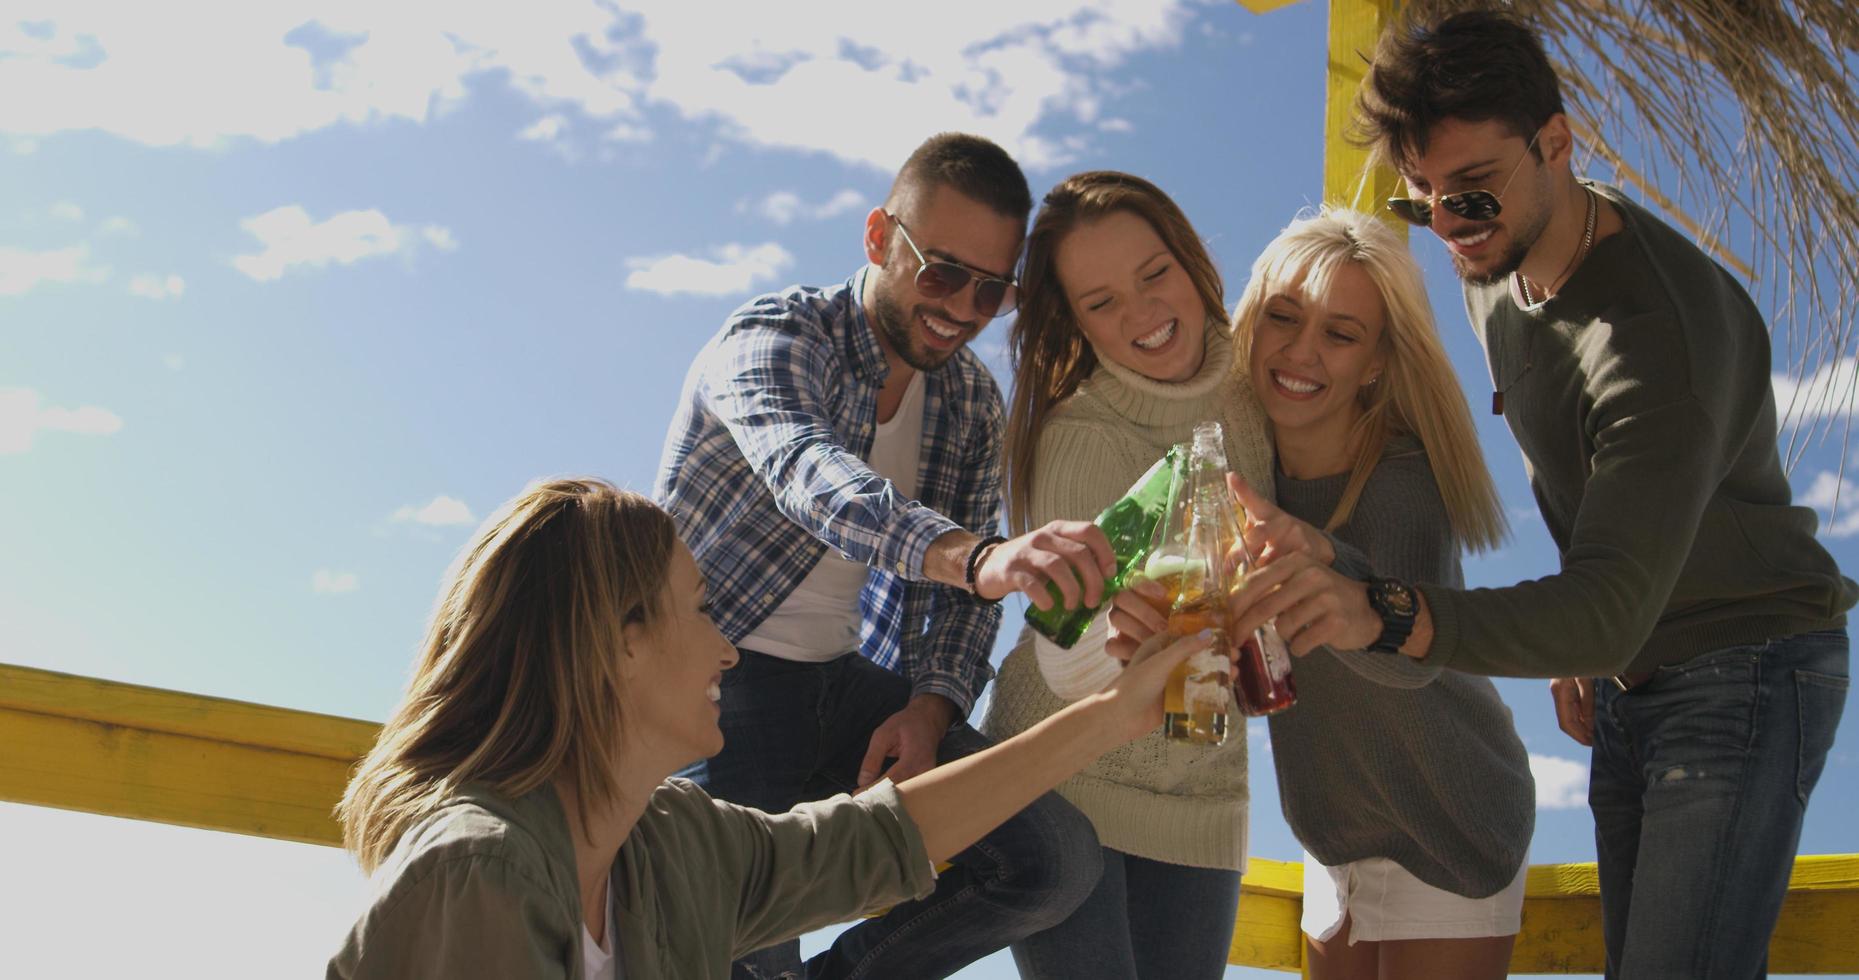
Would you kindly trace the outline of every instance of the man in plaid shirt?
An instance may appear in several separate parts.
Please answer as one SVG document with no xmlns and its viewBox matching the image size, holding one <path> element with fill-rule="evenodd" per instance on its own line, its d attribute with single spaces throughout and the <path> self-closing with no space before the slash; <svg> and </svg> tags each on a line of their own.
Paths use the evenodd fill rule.
<svg viewBox="0 0 1859 980">
<path fill-rule="evenodd" d="M 1005 594 L 1021 590 L 1043 608 L 1055 586 L 1069 603 L 1095 603 L 1115 560 L 1103 533 L 1087 522 L 1056 522 L 1008 542 L 994 536 L 1000 507 L 1002 408 L 999 388 L 966 343 L 1016 300 L 1013 275 L 1032 202 L 1022 171 L 998 145 L 973 136 L 942 133 L 917 148 L 899 173 L 884 205 L 866 215 L 863 242 L 869 264 L 838 286 L 793 288 L 754 299 L 734 313 L 691 367 L 662 459 L 654 496 L 673 514 L 705 577 L 716 623 L 742 654 L 720 687 L 724 752 L 685 773 L 719 798 L 776 812 L 888 778 L 899 781 L 988 744 L 964 719 L 992 672 L 988 664 Z M 1090 893 L 1100 872 L 1100 853 L 1088 820 L 1055 795 L 1050 793 L 954 860 L 932 894 L 848 930 L 803 970 L 806 977 L 938 977 L 1066 918 Z M 797 943 L 789 941 L 738 962 L 739 979 L 801 973 Z"/>
</svg>

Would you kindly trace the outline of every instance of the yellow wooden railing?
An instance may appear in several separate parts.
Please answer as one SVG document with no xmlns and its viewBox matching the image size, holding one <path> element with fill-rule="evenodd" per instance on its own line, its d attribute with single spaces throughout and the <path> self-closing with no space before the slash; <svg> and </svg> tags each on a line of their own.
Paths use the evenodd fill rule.
<svg viewBox="0 0 1859 980">
<path fill-rule="evenodd" d="M 326 845 L 339 844 L 339 830 L 330 813 L 353 765 L 371 744 L 378 726 L 361 721 L 0 664 L 0 800 Z M 1770 969 L 1778 973 L 1859 973 L 1859 855 L 1799 858 L 1771 949 Z M 1594 973 L 1602 968 L 1598 888 L 1593 864 L 1532 866 L 1513 973 Z M 1254 858 L 1246 875 L 1230 963 L 1295 972 L 1301 970 L 1301 865 Z"/>
</svg>

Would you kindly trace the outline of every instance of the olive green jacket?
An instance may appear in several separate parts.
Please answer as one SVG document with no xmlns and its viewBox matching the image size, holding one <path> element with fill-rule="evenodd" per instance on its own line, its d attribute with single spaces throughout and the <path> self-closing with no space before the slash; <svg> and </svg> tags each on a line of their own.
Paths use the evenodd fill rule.
<svg viewBox="0 0 1859 980">
<path fill-rule="evenodd" d="M 854 798 L 841 796 L 773 816 L 712 799 L 690 782 L 673 779 L 661 785 L 615 859 L 611 879 L 620 974 L 626 980 L 724 980 L 732 960 L 747 951 L 931 891 L 935 876 L 919 833 L 888 781 Z M 582 976 L 582 922 L 569 826 L 558 796 L 547 786 L 511 801 L 482 786 L 469 786 L 409 828 L 372 878 L 372 900 L 327 968 L 327 980 L 387 978 L 574 978 Z"/>
</svg>

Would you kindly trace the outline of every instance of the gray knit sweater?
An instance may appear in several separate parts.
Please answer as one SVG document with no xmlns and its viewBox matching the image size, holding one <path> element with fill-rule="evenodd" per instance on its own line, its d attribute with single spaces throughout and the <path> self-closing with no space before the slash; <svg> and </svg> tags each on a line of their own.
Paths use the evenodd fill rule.
<svg viewBox="0 0 1859 980">
<path fill-rule="evenodd" d="M 1407 658 L 1375 653 L 1323 650 L 1300 659 L 1293 665 L 1299 703 L 1269 720 L 1283 814 L 1303 846 L 1327 866 L 1378 856 L 1390 858 L 1428 884 L 1468 897 L 1485 897 L 1508 885 L 1523 862 L 1533 830 L 1534 786 L 1526 754 L 1509 711 L 1489 679 L 1417 664 Z M 1379 575 L 1463 588 L 1459 551 L 1429 464 L 1417 440 L 1395 439 L 1370 477 L 1350 521 L 1337 529 L 1336 537 L 1361 549 Z M 1279 473 L 1276 498 L 1285 511 L 1321 528 L 1343 495 L 1348 474 L 1300 481 Z"/>
</svg>

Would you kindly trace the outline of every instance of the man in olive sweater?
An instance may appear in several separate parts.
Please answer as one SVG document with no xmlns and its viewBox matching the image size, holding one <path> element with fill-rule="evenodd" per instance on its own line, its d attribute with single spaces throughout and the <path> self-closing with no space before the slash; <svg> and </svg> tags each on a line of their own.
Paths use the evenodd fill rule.
<svg viewBox="0 0 1859 980">
<path fill-rule="evenodd" d="M 1468 312 L 1488 354 L 1494 402 L 1523 449 L 1540 511 L 1561 553 L 1561 572 L 1506 588 L 1464 590 L 1388 580 L 1353 584 L 1312 561 L 1292 557 L 1255 576 L 1234 602 L 1240 630 L 1273 614 L 1299 654 L 1321 645 L 1407 655 L 1446 668 L 1493 675 L 1550 677 L 1560 727 L 1593 751 L 1591 781 L 1609 977 L 1760 977 L 1807 805 L 1837 727 L 1849 681 L 1845 614 L 1859 592 L 1815 538 L 1814 512 L 1794 505 L 1777 449 L 1770 348 L 1763 318 L 1735 279 L 1688 240 L 1611 188 L 1576 179 L 1570 167 L 1574 146 L 1555 75 L 1533 31 L 1500 13 L 1472 12 L 1387 36 L 1357 102 L 1364 133 L 1405 178 L 1408 195 L 1388 207 L 1443 239 L 1463 281 Z"/>
</svg>

